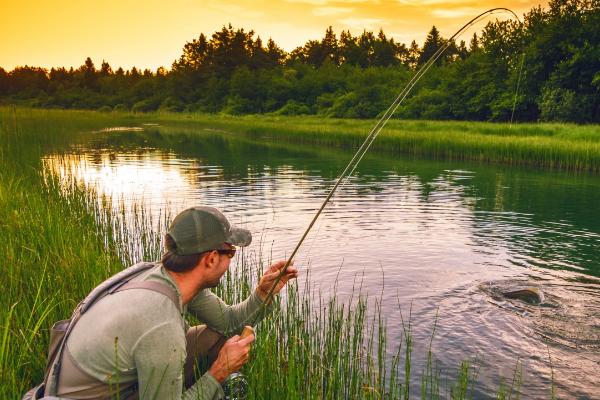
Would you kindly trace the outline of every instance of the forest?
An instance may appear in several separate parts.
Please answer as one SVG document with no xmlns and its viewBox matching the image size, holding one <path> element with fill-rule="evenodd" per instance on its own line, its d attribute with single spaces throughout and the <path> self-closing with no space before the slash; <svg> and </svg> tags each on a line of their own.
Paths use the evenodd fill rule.
<svg viewBox="0 0 600 400">
<path fill-rule="evenodd" d="M 347 31 L 336 33 L 331 26 L 326 29 L 322 39 L 309 41 L 289 52 L 283 51 L 272 38 L 264 41 L 254 31 L 227 25 L 210 36 L 204 34 L 184 44 L 180 57 L 167 67 L 150 70 L 114 68 L 105 61 L 96 64 L 89 56 L 79 68 L 45 68 L 30 66 L 19 66 L 10 71 L 0 68 L 0 103 L 32 107 L 144 112 L 156 111 L 243 114 L 314 115 L 341 118 L 374 118 L 387 108 L 402 87 L 413 75 L 441 46 L 450 45 L 395 114 L 395 118 L 442 120 L 509 121 L 513 112 L 515 121 L 551 121 L 585 123 L 600 123 L 600 0 L 551 0 L 547 7 L 534 7 L 523 16 L 522 23 L 512 20 L 492 20 L 478 33 L 451 43 L 434 26 L 429 29 L 424 45 L 398 43 L 381 29 L 378 33 L 365 31 L 356 36 Z"/>
</svg>

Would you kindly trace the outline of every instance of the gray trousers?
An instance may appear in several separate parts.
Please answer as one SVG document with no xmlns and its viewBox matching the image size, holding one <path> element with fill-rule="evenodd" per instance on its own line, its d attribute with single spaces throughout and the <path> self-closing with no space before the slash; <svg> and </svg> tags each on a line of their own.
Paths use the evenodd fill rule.
<svg viewBox="0 0 600 400">
<path fill-rule="evenodd" d="M 205 373 L 216 359 L 221 348 L 226 340 L 224 336 L 204 325 L 198 325 L 189 329 L 186 334 L 186 346 L 187 354 L 184 366 L 184 385 L 186 389 L 192 386 L 198 378 Z M 63 358 L 58 390 L 58 396 L 77 400 L 100 399 L 113 399 L 117 394 L 115 388 L 90 376 L 79 368 L 66 348 Z M 138 391 L 137 382 L 119 384 L 119 399 L 133 400 L 138 398 Z"/>
<path fill-rule="evenodd" d="M 184 386 L 186 389 L 192 386 L 196 382 L 197 378 L 206 373 L 217 357 L 219 352 L 226 340 L 224 336 L 217 332 L 209 328 L 205 325 L 197 325 L 188 330 L 186 336 L 186 346 L 187 354 L 184 366 Z"/>
</svg>

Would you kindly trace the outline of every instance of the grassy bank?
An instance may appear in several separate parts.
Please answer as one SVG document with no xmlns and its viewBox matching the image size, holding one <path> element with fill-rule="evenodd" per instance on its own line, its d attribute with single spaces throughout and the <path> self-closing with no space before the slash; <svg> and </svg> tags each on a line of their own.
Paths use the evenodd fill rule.
<svg viewBox="0 0 600 400">
<path fill-rule="evenodd" d="M 89 132 L 110 126 L 147 122 L 149 116 L 102 114 L 79 112 L 0 109 L 0 169 L 0 224 L 5 235 L 0 247 L 5 266 L 4 288 L 0 293 L 0 398 L 17 399 L 30 386 L 41 379 L 45 362 L 49 327 L 54 321 L 68 317 L 76 303 L 93 287 L 111 274 L 136 261 L 156 259 L 160 253 L 159 240 L 164 224 L 156 231 L 141 208 L 136 215 L 137 224 L 124 225 L 125 216 L 107 206 L 111 202 L 99 200 L 93 191 L 75 184 L 60 184 L 41 170 L 40 158 L 43 154 L 87 138 Z M 474 388 L 473 369 L 466 363 L 458 369 L 455 378 L 441 383 L 432 356 L 424 372 L 411 369 L 412 340 L 408 324 L 401 343 L 394 343 L 392 350 L 396 355 L 392 360 L 386 360 L 387 339 L 385 317 L 377 307 L 368 311 L 368 301 L 358 293 L 353 302 L 339 305 L 334 298 L 325 300 L 308 287 L 301 293 L 294 286 L 287 292 L 286 308 L 277 303 L 275 313 L 258 327 L 258 337 L 252 361 L 244 368 L 250 380 L 251 398 L 261 399 L 352 398 L 407 398 L 420 395 L 424 398 L 469 398 Z M 243 254 L 235 260 L 239 267 L 225 277 L 219 292 L 227 301 L 234 302 L 246 297 L 262 269 L 262 259 L 255 255 Z M 203 117 L 187 122 L 183 116 L 151 116 L 197 126 Z M 508 398 L 514 394 L 511 388 L 500 388 L 498 398 Z M 415 375 L 421 377 L 421 386 L 411 386 Z"/>
<path fill-rule="evenodd" d="M 391 120 L 372 145 L 372 151 L 390 154 L 404 154 L 435 159 L 471 160 L 488 163 L 500 163 L 571 171 L 600 172 L 600 125 L 550 124 L 516 124 L 512 125 L 480 122 Z M 199 134 L 217 131 L 230 134 L 245 135 L 253 139 L 344 148 L 352 150 L 357 149 L 377 121 L 373 120 L 335 119 L 312 117 L 292 117 L 263 115 L 240 116 L 174 113 L 151 113 L 145 114 L 111 113 L 59 110 L 48 111 L 20 110 L 32 113 L 46 112 L 59 119 L 68 120 L 72 116 L 76 119 L 96 115 L 100 119 L 113 119 L 134 125 L 148 122 L 163 124 L 173 128 L 191 130 Z"/>
<path fill-rule="evenodd" d="M 573 171 L 600 172 L 600 126 L 594 125 L 554 124 L 497 124 L 477 122 L 437 121 L 415 121 L 391 120 L 372 145 L 372 151 L 390 154 L 403 154 L 438 159 L 472 160 L 489 163 L 499 163 Z M 327 119 L 312 117 L 248 116 L 238 117 L 218 115 L 183 114 L 149 114 L 145 117 L 156 122 L 195 129 L 220 130 L 233 134 L 243 134 L 255 139 L 327 146 L 354 149 L 358 147 L 377 121 L 371 120 Z"/>
</svg>

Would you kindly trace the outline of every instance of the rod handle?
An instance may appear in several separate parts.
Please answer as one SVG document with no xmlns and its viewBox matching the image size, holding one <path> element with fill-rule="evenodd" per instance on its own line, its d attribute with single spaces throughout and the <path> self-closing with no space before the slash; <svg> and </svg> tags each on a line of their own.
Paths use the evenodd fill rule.
<svg viewBox="0 0 600 400">
<path fill-rule="evenodd" d="M 245 326 L 240 336 L 241 339 L 243 339 L 249 336 L 250 335 L 255 333 L 253 328 L 250 326 Z"/>
</svg>

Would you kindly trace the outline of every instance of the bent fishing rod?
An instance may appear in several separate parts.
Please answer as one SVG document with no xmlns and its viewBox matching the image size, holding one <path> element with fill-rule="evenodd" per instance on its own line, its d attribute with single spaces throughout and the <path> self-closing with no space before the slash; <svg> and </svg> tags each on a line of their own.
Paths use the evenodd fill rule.
<svg viewBox="0 0 600 400">
<path fill-rule="evenodd" d="M 461 35 L 468 29 L 483 18 L 493 14 L 506 12 L 512 15 L 522 25 L 520 18 L 511 10 L 507 8 L 497 7 L 486 11 L 473 18 L 452 35 L 447 41 L 444 46 L 440 47 L 421 67 L 409 81 L 388 108 L 369 133 L 359 148 L 338 177 L 335 183 L 320 206 L 289 257 L 276 278 L 266 296 L 263 306 L 263 311 L 271 301 L 275 289 L 291 264 L 295 256 L 317 220 L 341 184 L 345 183 L 352 174 L 376 138 L 400 105 L 406 98 L 416 84 L 438 59 L 447 48 L 454 43 L 455 39 Z M 260 311 L 257 316 L 261 315 Z"/>
</svg>

